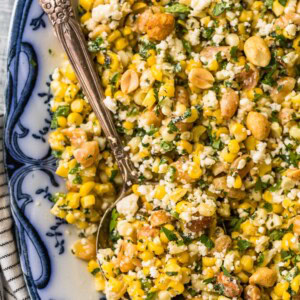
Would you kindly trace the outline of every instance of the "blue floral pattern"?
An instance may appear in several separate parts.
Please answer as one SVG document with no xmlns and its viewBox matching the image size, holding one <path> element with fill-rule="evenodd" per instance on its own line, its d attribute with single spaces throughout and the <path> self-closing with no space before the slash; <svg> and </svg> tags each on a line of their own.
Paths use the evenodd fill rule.
<svg viewBox="0 0 300 300">
<path fill-rule="evenodd" d="M 6 117 L 4 142 L 5 156 L 4 160 L 9 181 L 12 213 L 15 221 L 16 238 L 19 250 L 21 263 L 30 296 L 34 300 L 44 299 L 77 300 L 82 300 L 87 294 L 92 295 L 93 299 L 99 299 L 99 294 L 94 291 L 90 275 L 85 272 L 81 264 L 72 258 L 72 264 L 66 264 L 71 255 L 70 246 L 72 241 L 65 233 L 68 225 L 62 220 L 50 215 L 49 211 L 52 205 L 51 198 L 52 193 L 63 190 L 62 182 L 55 174 L 56 161 L 52 156 L 47 140 L 51 121 L 50 103 L 52 98 L 50 87 L 51 78 L 49 74 L 53 72 L 53 66 L 59 63 L 58 56 L 49 55 L 49 49 L 55 48 L 60 51 L 46 15 L 42 11 L 38 4 L 38 0 L 18 0 L 16 6 L 14 20 L 10 35 L 10 41 L 8 61 L 8 82 L 6 94 Z M 82 277 L 86 278 L 84 285 L 79 284 L 77 289 L 73 287 L 76 280 L 82 282 Z M 44 59 L 47 54 L 51 63 L 45 63 Z M 64 280 L 70 280 L 70 283 L 66 289 Z M 105 299 L 102 294 L 101 299 Z"/>
</svg>

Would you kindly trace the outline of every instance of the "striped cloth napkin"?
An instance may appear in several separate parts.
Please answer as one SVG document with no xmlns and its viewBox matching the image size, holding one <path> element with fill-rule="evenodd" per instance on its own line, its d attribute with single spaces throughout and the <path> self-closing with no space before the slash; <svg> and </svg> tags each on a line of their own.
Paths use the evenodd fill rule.
<svg viewBox="0 0 300 300">
<path fill-rule="evenodd" d="M 0 79 L 0 300 L 30 300 L 25 284 L 23 274 L 22 272 L 14 238 L 13 223 L 11 214 L 7 181 L 3 163 L 3 126 L 4 120 L 3 116 L 4 108 L 4 96 L 6 76 L 7 41 L 10 21 L 14 0 L 0 0 L 0 25 L 0 70 L 1 74 Z M 4 294 L 1 294 L 2 286 Z"/>
<path fill-rule="evenodd" d="M 10 207 L 9 195 L 6 175 L 3 163 L 3 126 L 4 120 L 2 113 L 0 116 L 0 274 L 4 289 L 4 294 L 0 300 L 25 300 L 30 299 L 25 285 L 23 273 L 21 269 L 20 262 L 14 237 L 13 226 L 13 222 Z"/>
</svg>

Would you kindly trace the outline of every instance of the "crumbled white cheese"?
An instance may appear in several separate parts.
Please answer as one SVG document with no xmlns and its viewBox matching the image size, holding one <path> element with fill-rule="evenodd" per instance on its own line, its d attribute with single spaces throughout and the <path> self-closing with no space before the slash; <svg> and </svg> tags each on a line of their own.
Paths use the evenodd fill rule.
<svg viewBox="0 0 300 300">
<path fill-rule="evenodd" d="M 129 215 L 133 216 L 137 211 L 138 209 L 138 196 L 134 194 L 130 194 L 117 203 L 116 207 L 118 212 L 126 216 Z"/>
<path fill-rule="evenodd" d="M 104 100 L 105 101 L 103 101 L 105 105 L 108 109 L 114 113 L 116 113 L 117 107 L 116 101 L 115 99 L 110 97 L 111 96 L 107 96 Z"/>
</svg>

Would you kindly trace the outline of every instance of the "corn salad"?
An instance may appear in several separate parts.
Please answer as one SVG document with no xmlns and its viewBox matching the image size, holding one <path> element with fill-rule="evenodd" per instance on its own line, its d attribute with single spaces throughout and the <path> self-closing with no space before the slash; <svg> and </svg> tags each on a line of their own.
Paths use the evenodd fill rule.
<svg viewBox="0 0 300 300">
<path fill-rule="evenodd" d="M 112 112 L 117 130 L 123 138 L 132 161 L 138 172 L 138 183 L 132 186 L 132 193 L 120 201 L 113 212 L 110 227 L 111 248 L 103 249 L 96 253 L 95 234 L 100 218 L 105 210 L 116 198 L 122 179 L 101 128 L 79 85 L 74 72 L 67 61 L 53 72 L 51 87 L 54 97 L 51 106 L 53 116 L 49 141 L 54 156 L 58 158 L 57 175 L 66 179 L 67 194 L 59 193 L 53 196 L 54 205 L 50 213 L 78 227 L 81 238 L 74 244 L 72 251 L 75 256 L 88 262 L 88 270 L 94 277 L 97 291 L 104 291 L 108 299 L 158 300 L 183 299 L 206 300 L 248 299 L 298 300 L 300 296 L 300 12 L 300 2 L 296 0 L 267 0 L 263 1 L 213 0 L 79 0 L 79 11 L 81 23 L 105 91 L 105 105 Z M 158 184 L 147 184 L 149 180 Z"/>
</svg>

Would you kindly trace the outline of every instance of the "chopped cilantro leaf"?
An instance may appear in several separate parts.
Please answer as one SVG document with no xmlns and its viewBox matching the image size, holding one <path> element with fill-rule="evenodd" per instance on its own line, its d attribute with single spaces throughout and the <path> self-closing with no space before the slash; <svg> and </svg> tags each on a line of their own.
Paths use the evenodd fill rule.
<svg viewBox="0 0 300 300">
<path fill-rule="evenodd" d="M 213 10 L 213 14 L 214 16 L 218 16 L 222 14 L 226 9 L 227 8 L 227 4 L 224 2 L 220 2 L 222 3 L 217 3 L 214 8 Z"/>
<path fill-rule="evenodd" d="M 165 10 L 166 12 L 175 14 L 176 13 L 180 13 L 189 14 L 190 10 L 191 9 L 187 6 L 183 4 L 177 3 L 175 3 L 170 6 L 166 7 Z"/>
<path fill-rule="evenodd" d="M 207 236 L 208 235 L 202 234 L 199 239 L 201 243 L 205 245 L 208 249 L 212 249 L 214 246 L 214 242 Z"/>
<path fill-rule="evenodd" d="M 162 227 L 161 230 L 166 236 L 169 239 L 167 240 L 173 241 L 177 241 L 178 239 L 176 235 L 171 231 L 166 228 L 167 227 Z"/>
<path fill-rule="evenodd" d="M 237 245 L 239 250 L 241 251 L 245 251 L 246 250 L 250 247 L 251 247 L 252 244 L 249 241 L 240 239 L 240 240 L 237 241 Z"/>
</svg>

